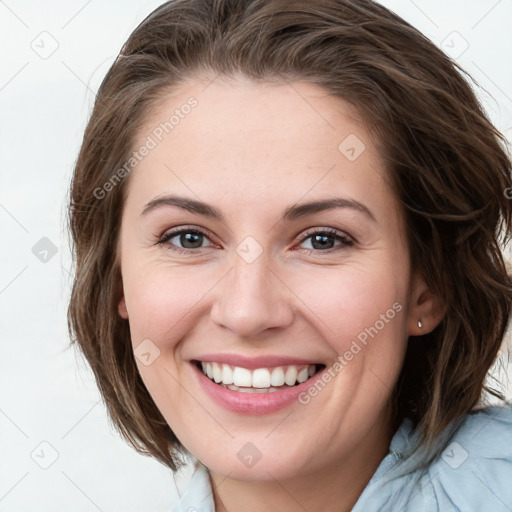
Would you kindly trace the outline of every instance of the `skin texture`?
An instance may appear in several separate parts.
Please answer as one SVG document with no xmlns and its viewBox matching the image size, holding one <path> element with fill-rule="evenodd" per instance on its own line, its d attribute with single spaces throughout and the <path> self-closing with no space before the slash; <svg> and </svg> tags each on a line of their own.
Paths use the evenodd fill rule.
<svg viewBox="0 0 512 512">
<path fill-rule="evenodd" d="M 148 367 L 136 359 L 143 380 L 154 401 L 184 446 L 210 469 L 217 510 L 296 510 L 302 506 L 309 511 L 350 510 L 387 452 L 393 432 L 390 417 L 390 396 L 401 368 L 408 336 L 427 333 L 436 327 L 442 316 L 423 280 L 411 271 L 402 212 L 386 180 L 386 170 L 365 127 L 349 104 L 326 93 L 321 87 L 308 83 L 257 84 L 241 78 L 228 80 L 221 77 L 209 83 L 193 79 L 167 95 L 149 114 L 137 141 L 142 145 L 151 132 L 192 96 L 199 102 L 134 169 L 130 175 L 118 247 L 124 291 L 118 313 L 129 321 L 134 349 L 147 338 L 161 352 Z M 255 416 L 229 412 L 212 401 L 199 384 L 189 361 L 204 353 L 295 356 L 331 366 L 338 354 L 344 354 L 362 331 L 372 326 L 396 303 L 403 307 L 307 406 L 297 402 L 275 413 Z M 293 220 L 282 220 L 283 210 L 292 205 L 335 197 L 349 198 L 365 205 L 375 218 L 348 206 L 315 213 Z M 169 193 L 209 203 L 224 215 L 220 221 L 167 204 L 142 214 L 148 202 Z M 179 227 L 201 228 L 207 232 L 191 250 L 178 235 L 161 245 L 157 242 L 166 232 Z M 314 236 L 301 240 L 313 229 L 332 228 L 353 242 L 349 247 L 329 235 L 327 246 L 314 245 Z M 237 246 L 250 235 L 263 251 L 251 264 L 237 253 Z M 352 133 L 366 146 L 353 162 L 337 147 Z M 261 453 L 261 459 L 251 468 L 242 464 L 236 453 L 250 441 Z M 172 246 L 189 252 L 173 252 Z"/>
</svg>

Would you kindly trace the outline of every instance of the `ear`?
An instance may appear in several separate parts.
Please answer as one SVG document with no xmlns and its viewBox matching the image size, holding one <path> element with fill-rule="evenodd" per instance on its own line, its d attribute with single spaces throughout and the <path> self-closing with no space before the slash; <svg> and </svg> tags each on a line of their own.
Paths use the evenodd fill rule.
<svg viewBox="0 0 512 512">
<path fill-rule="evenodd" d="M 126 306 L 125 300 L 124 298 L 124 294 L 123 294 L 120 299 L 118 305 L 118 312 L 121 317 L 126 320 L 127 318 L 128 320 L 128 312 Z"/>
<path fill-rule="evenodd" d="M 408 336 L 420 336 L 428 333 L 435 329 L 444 316 L 446 309 L 440 298 L 430 290 L 423 277 L 416 273 L 412 278 L 411 283 L 411 290 L 408 317 Z M 423 326 L 417 325 L 419 320 Z"/>
<path fill-rule="evenodd" d="M 126 320 L 128 319 L 128 312 L 126 306 L 125 300 L 124 298 L 124 294 L 123 294 L 120 299 L 118 305 L 118 312 L 121 317 Z"/>
<path fill-rule="evenodd" d="M 118 304 L 118 312 L 121 317 L 126 320 L 128 319 L 128 313 L 124 294 L 124 290 L 123 286 L 122 279 L 120 278 L 117 283 L 119 301 Z"/>
<path fill-rule="evenodd" d="M 115 284 L 116 292 L 116 296 L 119 297 L 118 302 L 118 313 L 120 317 L 126 320 L 128 319 L 128 313 L 125 300 L 123 282 L 121 272 L 118 266 L 116 283 Z M 119 252 L 116 253 L 119 254 Z"/>
</svg>

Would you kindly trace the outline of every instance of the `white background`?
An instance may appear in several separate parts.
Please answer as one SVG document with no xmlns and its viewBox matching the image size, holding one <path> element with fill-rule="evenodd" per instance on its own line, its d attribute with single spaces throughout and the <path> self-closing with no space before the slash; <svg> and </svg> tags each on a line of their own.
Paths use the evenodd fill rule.
<svg viewBox="0 0 512 512">
<path fill-rule="evenodd" d="M 48 0 L 44 2 L 0 0 L 0 238 L 0 512 L 49 511 L 169 511 L 178 498 L 171 472 L 158 463 L 135 452 L 119 438 L 109 425 L 92 373 L 68 345 L 66 322 L 70 261 L 64 214 L 71 172 L 97 87 L 122 45 L 136 25 L 161 2 L 157 0 Z M 478 92 L 495 125 L 512 137 L 512 0 L 414 0 L 388 0 L 382 1 L 454 56 L 486 90 Z M 45 236 L 56 246 L 57 254 L 42 263 L 31 250 Z M 42 59 L 33 48 L 43 48 L 42 37 L 46 50 L 59 45 L 49 58 Z M 39 466 L 50 464 L 57 457 L 47 470 Z"/>
</svg>

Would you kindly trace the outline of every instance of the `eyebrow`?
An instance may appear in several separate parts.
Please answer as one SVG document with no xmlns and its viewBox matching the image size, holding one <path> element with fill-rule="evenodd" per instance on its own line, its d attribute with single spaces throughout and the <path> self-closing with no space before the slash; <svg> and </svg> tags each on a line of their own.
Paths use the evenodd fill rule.
<svg viewBox="0 0 512 512">
<path fill-rule="evenodd" d="M 363 213 L 376 223 L 376 218 L 367 206 L 357 201 L 349 198 L 338 197 L 292 205 L 284 210 L 282 219 L 286 221 L 293 221 L 313 214 L 338 208 L 349 208 Z M 224 220 L 222 213 L 216 208 L 201 201 L 179 196 L 171 195 L 167 195 L 154 198 L 145 205 L 141 215 L 145 215 L 154 210 L 163 206 L 175 206 L 191 212 L 222 221 Z"/>
</svg>

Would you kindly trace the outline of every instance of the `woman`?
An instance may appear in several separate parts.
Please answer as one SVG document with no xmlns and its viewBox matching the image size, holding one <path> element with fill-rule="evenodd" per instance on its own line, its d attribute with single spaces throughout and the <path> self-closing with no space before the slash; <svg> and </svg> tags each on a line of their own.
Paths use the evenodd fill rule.
<svg viewBox="0 0 512 512">
<path fill-rule="evenodd" d="M 276 1 L 178 0 L 164 3 L 134 30 L 100 87 L 75 170 L 71 191 L 70 224 L 75 248 L 76 274 L 69 312 L 70 330 L 92 366 L 113 423 L 132 446 L 176 471 L 191 456 L 197 470 L 175 511 L 509 510 L 512 506 L 511 405 L 487 407 L 485 379 L 501 347 L 510 314 L 511 283 L 500 249 L 511 233 L 510 164 L 501 134 L 490 123 L 457 65 L 410 25 L 380 5 L 367 0 Z"/>
</svg>

